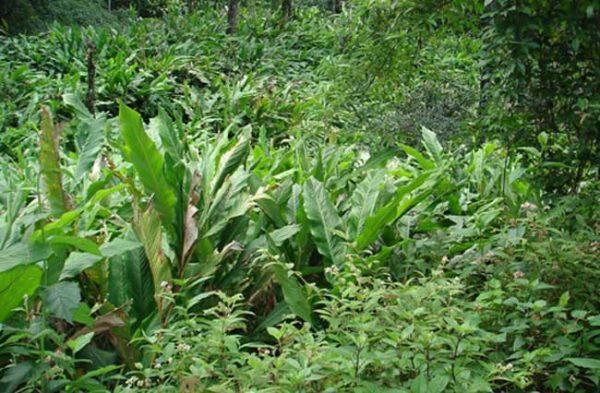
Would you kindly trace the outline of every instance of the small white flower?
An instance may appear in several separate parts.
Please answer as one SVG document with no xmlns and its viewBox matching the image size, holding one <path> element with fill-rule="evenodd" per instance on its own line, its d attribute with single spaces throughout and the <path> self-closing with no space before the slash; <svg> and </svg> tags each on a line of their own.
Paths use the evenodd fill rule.
<svg viewBox="0 0 600 393">
<path fill-rule="evenodd" d="M 537 206 L 534 204 L 529 202 L 525 202 L 521 205 L 521 209 L 525 210 L 526 211 L 533 211 L 537 210 Z"/>
<path fill-rule="evenodd" d="M 325 272 L 328 274 L 335 275 L 339 274 L 339 270 L 337 266 L 333 265 L 334 266 L 328 267 L 325 270 Z"/>
</svg>

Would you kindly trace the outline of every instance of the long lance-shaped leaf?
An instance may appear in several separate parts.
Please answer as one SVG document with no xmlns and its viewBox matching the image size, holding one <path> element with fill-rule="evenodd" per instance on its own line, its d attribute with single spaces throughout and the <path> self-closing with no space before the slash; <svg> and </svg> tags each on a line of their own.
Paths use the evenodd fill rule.
<svg viewBox="0 0 600 393">
<path fill-rule="evenodd" d="M 435 133 L 424 127 L 422 127 L 422 141 L 424 145 L 429 153 L 434 159 L 438 164 L 441 163 L 443 149 Z"/>
<path fill-rule="evenodd" d="M 129 315 L 136 319 L 135 326 L 139 325 L 143 319 L 153 312 L 156 308 L 154 300 L 154 293 L 152 272 L 142 247 L 131 249 L 127 246 L 128 250 L 109 259 L 108 300 L 116 306 L 120 306 L 131 303 L 131 308 Z M 124 240 L 130 245 L 136 244 L 136 242 L 128 240 Z"/>
<path fill-rule="evenodd" d="M 46 107 L 42 107 L 41 112 L 40 154 L 40 163 L 42 178 L 45 186 L 46 194 L 50 207 L 52 215 L 59 216 L 63 213 L 68 210 L 68 200 L 63 188 L 59 152 L 59 133 L 53 123 L 52 117 L 49 111 Z"/>
<path fill-rule="evenodd" d="M 356 247 L 359 251 L 364 249 L 377 239 L 384 227 L 394 222 L 407 212 L 410 208 L 414 206 L 432 192 L 428 190 L 410 198 L 410 193 L 424 184 L 427 179 L 432 175 L 428 172 L 421 175 L 405 186 L 400 188 L 390 202 L 379 209 L 373 214 L 366 219 L 363 230 L 360 233 L 356 241 Z"/>
<path fill-rule="evenodd" d="M 315 241 L 319 253 L 325 257 L 336 265 L 341 265 L 344 260 L 346 252 L 346 248 L 343 241 L 336 233 L 342 226 L 342 222 L 322 183 L 312 177 L 305 182 L 303 190 L 304 196 L 304 206 L 309 223 L 311 234 Z"/>
<path fill-rule="evenodd" d="M 134 227 L 137 237 L 143 245 L 150 267 L 154 284 L 155 298 L 159 312 L 162 312 L 162 303 L 160 296 L 163 282 L 169 283 L 172 277 L 171 272 L 171 266 L 162 249 L 162 230 L 159 216 L 153 208 L 149 207 L 144 213 L 136 209 L 134 221 Z"/>
<path fill-rule="evenodd" d="M 168 183 L 164 174 L 164 159 L 155 144 L 146 133 L 144 130 L 141 116 L 137 112 L 123 104 L 120 104 L 119 121 L 120 119 L 121 131 L 125 144 L 123 148 L 127 160 L 132 163 L 145 189 L 148 193 L 153 195 L 154 204 L 164 224 L 169 228 L 173 221 L 174 215 L 175 195 Z"/>
<path fill-rule="evenodd" d="M 80 129 L 85 135 L 85 139 L 82 144 L 78 153 L 79 157 L 77 163 L 74 175 L 75 179 L 79 180 L 90 170 L 98 157 L 105 141 L 105 134 L 104 130 L 106 123 L 106 117 L 103 113 L 96 117 L 91 114 L 77 95 L 68 93 L 63 95 L 63 102 L 73 110 L 81 122 Z"/>
<path fill-rule="evenodd" d="M 351 209 L 348 215 L 348 228 L 349 236 L 353 237 L 363 229 L 366 219 L 374 212 L 383 189 L 384 183 L 384 171 L 372 171 L 358 184 L 351 197 Z"/>
<path fill-rule="evenodd" d="M 399 146 L 404 150 L 406 154 L 415 159 L 423 169 L 428 170 L 435 168 L 435 163 L 432 161 L 427 159 L 422 153 L 415 149 L 407 145 L 401 144 Z"/>
<path fill-rule="evenodd" d="M 248 128 L 240 135 L 237 143 L 229 150 L 222 155 L 219 161 L 219 165 L 211 188 L 213 195 L 216 194 L 227 176 L 231 175 L 246 159 L 250 150 L 249 139 L 250 141 L 250 129 Z"/>
<path fill-rule="evenodd" d="M 285 302 L 289 307 L 292 312 L 304 320 L 308 322 L 312 323 L 312 311 L 305 292 L 302 286 L 296 278 L 292 275 L 290 275 L 283 265 L 279 263 L 275 263 L 272 267 L 273 275 L 278 284 L 281 286 Z"/>
<path fill-rule="evenodd" d="M 87 132 L 86 138 L 79 152 L 79 156 L 75 172 L 75 178 L 79 180 L 92 168 L 102 149 L 105 139 L 104 129 L 106 122 L 106 118 L 102 116 L 97 118 L 85 120 L 82 124 L 82 129 Z"/>
<path fill-rule="evenodd" d="M 197 194 L 195 189 L 200 180 L 199 173 L 194 173 L 190 183 L 190 189 L 188 196 L 187 207 L 185 213 L 183 230 L 182 249 L 180 255 L 181 272 L 183 269 L 183 265 L 198 238 L 198 226 L 195 217 L 194 217 L 198 210 L 196 206 L 199 200 L 199 195 Z"/>
</svg>

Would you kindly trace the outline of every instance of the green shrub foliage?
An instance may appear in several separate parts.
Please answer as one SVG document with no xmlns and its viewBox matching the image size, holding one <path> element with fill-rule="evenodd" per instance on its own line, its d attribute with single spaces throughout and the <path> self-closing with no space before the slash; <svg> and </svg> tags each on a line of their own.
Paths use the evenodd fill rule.
<svg viewBox="0 0 600 393">
<path fill-rule="evenodd" d="M 594 4 L 562 2 L 458 1 L 453 2 L 364 0 L 353 2 L 264 4 L 239 2 L 236 30 L 228 29 L 226 3 L 138 2 L 139 15 L 124 15 L 92 28 L 67 15 L 38 35 L 6 37 L 0 41 L 0 392 L 446 392 L 594 392 L 600 388 L 600 324 L 600 224 L 596 132 L 595 46 L 591 25 L 598 11 Z M 114 0 L 113 9 L 129 5 Z"/>
</svg>

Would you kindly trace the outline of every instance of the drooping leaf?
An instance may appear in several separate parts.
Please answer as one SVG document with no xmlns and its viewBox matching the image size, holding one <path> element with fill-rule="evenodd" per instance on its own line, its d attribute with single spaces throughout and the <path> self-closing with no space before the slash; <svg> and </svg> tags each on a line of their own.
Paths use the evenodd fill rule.
<svg viewBox="0 0 600 393">
<path fill-rule="evenodd" d="M 131 307 L 129 311 L 130 317 L 135 318 L 138 324 L 156 309 L 154 298 L 153 279 L 148 260 L 145 255 L 144 249 L 141 246 L 133 250 L 121 253 L 109 259 L 108 300 L 114 305 L 118 307 L 131 303 Z"/>
<path fill-rule="evenodd" d="M 74 282 L 66 282 L 59 282 L 45 289 L 43 297 L 44 304 L 48 311 L 54 316 L 65 320 L 68 322 L 72 322 L 73 316 L 79 305 L 81 298 L 80 290 L 78 284 Z"/>
<path fill-rule="evenodd" d="M 312 323 L 312 310 L 303 287 L 293 275 L 289 275 L 288 272 L 283 265 L 277 263 L 272 265 L 273 274 L 276 282 L 281 286 L 285 301 L 292 312 L 304 320 L 308 322 Z"/>
<path fill-rule="evenodd" d="M 100 253 L 104 256 L 110 258 L 139 248 L 143 245 L 141 243 L 135 240 L 120 238 L 116 238 L 100 247 Z"/>
<path fill-rule="evenodd" d="M 405 153 L 416 160 L 423 169 L 428 170 L 435 168 L 435 165 L 433 161 L 429 160 L 421 153 L 417 150 L 407 145 L 401 144 L 399 146 L 403 149 Z"/>
<path fill-rule="evenodd" d="M 198 238 L 198 227 L 195 216 L 198 211 L 196 205 L 199 201 L 199 196 L 196 192 L 196 188 L 200 180 L 198 172 L 193 174 L 190 184 L 190 189 L 187 198 L 187 205 L 185 209 L 183 224 L 183 233 L 182 248 L 180 257 L 182 265 L 186 260 Z"/>
<path fill-rule="evenodd" d="M 372 155 L 365 164 L 359 167 L 357 171 L 364 173 L 373 170 L 382 166 L 387 162 L 393 157 L 397 155 L 399 151 L 394 148 L 388 148 L 377 152 L 377 154 Z"/>
<path fill-rule="evenodd" d="M 255 331 L 260 331 L 276 325 L 283 321 L 286 316 L 290 313 L 289 307 L 285 301 L 279 301 L 271 311 L 260 323 L 257 327 Z"/>
<path fill-rule="evenodd" d="M 22 304 L 24 295 L 31 296 L 40 285 L 42 275 L 42 271 L 38 266 L 32 265 L 27 266 L 18 266 L 10 270 L 0 273 L 0 322 L 6 319 L 14 309 Z"/>
<path fill-rule="evenodd" d="M 437 163 L 441 162 L 443 149 L 437 138 L 436 134 L 430 130 L 424 127 L 422 127 L 421 131 L 424 145 L 429 153 L 434 159 Z"/>
<path fill-rule="evenodd" d="M 83 324 L 89 327 L 93 326 L 94 320 L 92 316 L 92 311 L 89 306 L 85 302 L 81 302 L 78 307 L 75 311 L 73 315 L 73 321 L 79 323 Z"/>
<path fill-rule="evenodd" d="M 149 264 L 153 279 L 155 298 L 161 312 L 161 301 L 158 295 L 162 292 L 161 287 L 161 283 L 166 282 L 171 282 L 172 277 L 171 270 L 171 266 L 162 249 L 162 230 L 158 213 L 150 206 L 145 212 L 135 211 L 134 228 L 138 238 L 143 245 Z"/>
<path fill-rule="evenodd" d="M 283 242 L 297 234 L 300 230 L 300 226 L 296 224 L 292 224 L 274 230 L 267 235 L 275 245 L 279 247 L 283 244 Z M 258 249 L 267 247 L 267 240 L 265 236 L 260 236 L 252 241 L 246 248 L 246 252 L 249 253 Z"/>
<path fill-rule="evenodd" d="M 40 169 L 46 192 L 46 196 L 48 200 L 52 214 L 57 217 L 61 215 L 68 210 L 68 201 L 63 187 L 59 151 L 59 131 L 54 125 L 51 114 L 46 107 L 42 107 L 41 112 L 40 151 Z"/>
<path fill-rule="evenodd" d="M 106 119 L 103 115 L 97 118 L 93 118 L 83 121 L 81 125 L 81 131 L 86 133 L 86 138 L 78 153 L 79 155 L 74 175 L 77 180 L 81 179 L 92 167 L 99 155 L 105 142 L 105 131 Z"/>
<path fill-rule="evenodd" d="M 426 190 L 418 195 L 411 197 L 410 193 L 424 184 L 426 180 L 430 177 L 431 173 L 428 172 L 421 175 L 405 186 L 399 188 L 392 200 L 369 216 L 365 221 L 364 227 L 356 239 L 356 246 L 359 251 L 365 248 L 375 241 L 385 227 L 394 222 L 425 197 L 430 194 L 431 190 Z"/>
<path fill-rule="evenodd" d="M 220 158 L 218 167 L 211 188 L 214 194 L 218 191 L 226 177 L 232 174 L 239 166 L 245 162 L 250 150 L 250 146 L 249 142 L 250 138 L 250 129 L 248 128 L 238 136 L 238 141 L 233 147 L 225 152 Z"/>
<path fill-rule="evenodd" d="M 587 358 L 568 358 L 564 360 L 566 360 L 575 365 L 576 366 L 589 369 L 600 370 L 600 361 L 599 359 Z"/>
<path fill-rule="evenodd" d="M 90 113 L 88 109 L 81 100 L 78 95 L 71 93 L 64 93 L 63 96 L 63 103 L 73 109 L 76 115 L 84 119 L 88 119 L 93 117 L 91 113 Z"/>
<path fill-rule="evenodd" d="M 0 381 L 0 391 L 8 393 L 11 393 L 17 390 L 17 389 L 27 378 L 30 374 L 34 368 L 34 364 L 29 361 L 24 361 L 6 369 Z"/>
<path fill-rule="evenodd" d="M 94 332 L 89 332 L 89 333 L 81 335 L 73 339 L 67 341 L 67 346 L 71 349 L 73 354 L 75 354 L 81 350 L 87 345 L 90 343 L 93 338 L 94 334 Z"/>
<path fill-rule="evenodd" d="M 128 161 L 132 163 L 147 193 L 153 196 L 153 200 L 157 210 L 163 222 L 168 226 L 173 222 L 174 214 L 174 207 L 176 200 L 175 195 L 168 183 L 163 172 L 164 168 L 164 159 L 153 141 L 149 137 L 144 130 L 141 116 L 137 112 L 123 104 L 120 104 L 119 119 L 121 127 L 121 132 L 125 143 L 123 147 L 125 156 Z"/>
<path fill-rule="evenodd" d="M 342 240 L 336 233 L 343 227 L 342 222 L 322 183 L 312 177 L 305 182 L 303 190 L 304 200 L 304 206 L 310 227 L 310 232 L 315 241 L 319 253 L 325 257 L 336 265 L 341 265 L 344 260 L 346 252 L 346 248 Z"/>
<path fill-rule="evenodd" d="M 85 139 L 78 152 L 78 160 L 74 175 L 77 180 L 81 179 L 92 167 L 100 152 L 105 142 L 105 136 L 106 114 L 100 114 L 96 117 L 91 114 L 88 109 L 77 94 L 67 93 L 63 95 L 63 103 L 71 108 L 75 113 L 77 117 L 81 122 L 80 127 L 77 131 L 85 135 Z"/>
<path fill-rule="evenodd" d="M 374 172 L 370 172 L 356 187 L 352 195 L 350 203 L 352 207 L 348 215 L 348 233 L 352 237 L 361 232 L 368 217 L 373 214 L 382 190 L 384 179 L 384 174 L 381 170 Z"/>
<path fill-rule="evenodd" d="M 88 253 L 72 252 L 69 256 L 65 262 L 62 272 L 60 276 L 60 280 L 62 280 L 77 276 L 79 274 L 86 269 L 91 267 L 104 258 L 101 256 Z"/>
<path fill-rule="evenodd" d="M 43 243 L 31 243 L 21 242 L 23 243 L 18 243 L 0 251 L 0 272 L 5 272 L 17 266 L 31 264 L 42 260 L 49 257 L 51 253 L 50 247 Z"/>
<path fill-rule="evenodd" d="M 96 255 L 100 255 L 100 251 L 97 244 L 91 240 L 84 238 L 76 236 L 61 235 L 51 236 L 47 241 L 50 244 L 58 244 L 69 245 L 74 247 L 82 251 Z"/>
<path fill-rule="evenodd" d="M 153 119 L 158 131 L 164 150 L 175 160 L 179 160 L 183 159 L 184 149 L 183 140 L 183 136 L 166 112 L 161 108 L 159 111 L 158 116 Z"/>
</svg>

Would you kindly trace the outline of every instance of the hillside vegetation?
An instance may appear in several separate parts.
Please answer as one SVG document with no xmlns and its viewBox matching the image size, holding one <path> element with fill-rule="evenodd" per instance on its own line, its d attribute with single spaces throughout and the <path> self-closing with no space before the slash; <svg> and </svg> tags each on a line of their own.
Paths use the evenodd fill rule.
<svg viewBox="0 0 600 393">
<path fill-rule="evenodd" d="M 599 8 L 593 1 L 414 1 L 230 2 L 165 1 L 113 2 L 114 14 L 103 1 L 81 9 L 103 18 L 92 21 L 67 16 L 39 24 L 34 13 L 24 17 L 35 29 L 9 22 L 0 41 L 0 392 L 533 392 L 596 392 L 600 387 L 600 193 Z M 38 35 L 13 34 L 43 29 Z"/>
</svg>

